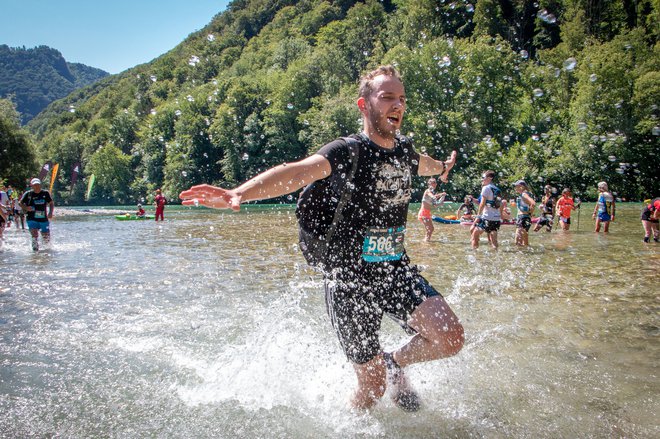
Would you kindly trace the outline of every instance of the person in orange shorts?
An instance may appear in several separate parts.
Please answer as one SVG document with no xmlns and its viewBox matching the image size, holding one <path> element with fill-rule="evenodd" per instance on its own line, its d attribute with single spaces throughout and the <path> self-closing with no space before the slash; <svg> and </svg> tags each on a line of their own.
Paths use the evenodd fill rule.
<svg viewBox="0 0 660 439">
<path fill-rule="evenodd" d="M 431 209 L 435 206 L 442 204 L 446 195 L 445 191 L 436 195 L 435 191 L 437 187 L 437 182 L 435 178 L 430 178 L 428 181 L 428 187 L 425 191 L 422 199 L 422 203 L 418 214 L 418 218 L 424 225 L 426 232 L 424 241 L 429 242 L 434 231 L 434 227 L 432 218 Z"/>
<path fill-rule="evenodd" d="M 562 197 L 557 201 L 556 208 L 559 214 L 559 223 L 563 231 L 568 231 L 570 227 L 571 221 L 570 222 L 571 211 L 576 210 L 577 208 L 572 197 L 571 196 L 571 192 L 569 188 L 564 188 L 562 192 Z"/>
</svg>

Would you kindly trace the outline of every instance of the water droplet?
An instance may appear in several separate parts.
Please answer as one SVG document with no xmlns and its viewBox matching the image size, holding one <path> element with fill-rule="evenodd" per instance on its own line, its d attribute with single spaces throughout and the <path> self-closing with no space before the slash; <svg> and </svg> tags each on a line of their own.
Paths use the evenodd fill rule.
<svg viewBox="0 0 660 439">
<path fill-rule="evenodd" d="M 577 128 L 581 131 L 583 131 L 587 129 L 587 124 L 584 122 L 578 122 L 577 124 Z"/>
<path fill-rule="evenodd" d="M 246 161 L 250 158 L 249 157 L 248 153 L 244 153 L 242 157 L 242 160 Z"/>
<path fill-rule="evenodd" d="M 597 75 L 595 74 L 591 74 L 589 78 L 589 79 L 591 82 L 595 82 L 597 79 Z"/>
<path fill-rule="evenodd" d="M 609 157 L 608 155 L 608 160 L 611 162 L 615 162 L 617 160 L 616 156 L 612 155 L 610 155 Z"/>
<path fill-rule="evenodd" d="M 539 97 L 543 96 L 544 95 L 544 91 L 543 90 L 539 88 L 535 88 L 533 91 L 534 96 Z"/>
<path fill-rule="evenodd" d="M 654 126 L 652 129 L 652 134 L 655 136 L 660 136 L 660 127 L 658 126 Z"/>
<path fill-rule="evenodd" d="M 187 177 L 187 172 L 185 171 L 181 171 L 181 174 L 183 177 Z"/>
<path fill-rule="evenodd" d="M 189 58 L 188 63 L 191 66 L 196 66 L 200 61 L 199 57 L 198 57 L 194 55 Z"/>
<path fill-rule="evenodd" d="M 529 52 L 523 49 L 519 53 L 520 57 L 524 59 L 528 59 L 529 57 Z"/>
<path fill-rule="evenodd" d="M 433 119 L 429 119 L 427 122 L 427 124 L 428 128 L 432 129 L 435 128 L 435 121 Z"/>
<path fill-rule="evenodd" d="M 573 71 L 577 65 L 577 61 L 575 58 L 571 57 L 566 59 L 563 63 L 563 69 L 567 71 Z"/>
<path fill-rule="evenodd" d="M 211 42 L 215 41 L 216 37 L 214 36 L 216 35 L 210 34 L 207 35 L 207 39 L 210 43 Z"/>
<path fill-rule="evenodd" d="M 150 112 L 151 115 L 156 115 L 157 113 L 158 112 L 154 109 L 151 109 Z"/>
<path fill-rule="evenodd" d="M 472 4 L 468 3 L 466 6 L 466 11 L 470 13 L 473 13 L 474 11 L 474 6 Z"/>
<path fill-rule="evenodd" d="M 190 102 L 194 102 L 194 98 L 190 95 L 189 95 L 185 98 Z"/>
<path fill-rule="evenodd" d="M 175 112 L 176 117 L 177 116 L 181 116 L 182 113 L 181 110 L 177 109 Z"/>
<path fill-rule="evenodd" d="M 288 103 L 287 106 L 288 109 L 291 110 L 295 107 L 294 106 L 292 103 Z"/>
</svg>

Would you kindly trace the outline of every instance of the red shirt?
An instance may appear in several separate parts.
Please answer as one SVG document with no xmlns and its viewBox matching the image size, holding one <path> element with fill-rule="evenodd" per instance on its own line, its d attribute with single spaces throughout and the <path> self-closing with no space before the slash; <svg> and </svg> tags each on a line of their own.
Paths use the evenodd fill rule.
<svg viewBox="0 0 660 439">
<path fill-rule="evenodd" d="M 556 206 L 559 211 L 559 216 L 566 218 L 570 218 L 572 208 L 574 207 L 574 202 L 572 198 L 568 197 L 564 197 L 562 196 L 557 202 Z"/>
<path fill-rule="evenodd" d="M 155 202 L 157 207 L 159 208 L 163 208 L 166 203 L 166 201 L 165 197 L 159 194 L 155 198 Z"/>
</svg>

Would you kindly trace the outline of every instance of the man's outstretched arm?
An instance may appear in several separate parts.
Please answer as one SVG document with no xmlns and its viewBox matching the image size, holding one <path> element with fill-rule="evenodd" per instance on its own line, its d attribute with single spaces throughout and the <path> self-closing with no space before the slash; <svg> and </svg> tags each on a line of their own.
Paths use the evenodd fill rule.
<svg viewBox="0 0 660 439">
<path fill-rule="evenodd" d="M 331 167 L 329 161 L 321 155 L 315 154 L 297 162 L 283 164 L 270 169 L 256 176 L 234 189 L 226 189 L 206 184 L 194 186 L 179 195 L 185 205 L 201 205 L 214 208 L 229 208 L 238 211 L 242 202 L 252 201 L 273 198 L 291 193 L 315 181 L 325 178 L 331 174 Z"/>
</svg>

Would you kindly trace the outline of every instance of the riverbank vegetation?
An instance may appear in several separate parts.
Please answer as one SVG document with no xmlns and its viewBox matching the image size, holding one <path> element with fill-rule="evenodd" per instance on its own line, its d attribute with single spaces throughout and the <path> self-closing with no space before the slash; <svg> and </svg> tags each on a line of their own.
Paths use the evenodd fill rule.
<svg viewBox="0 0 660 439">
<path fill-rule="evenodd" d="M 274 165 L 299 159 L 336 137 L 359 131 L 359 114 L 356 107 L 357 80 L 362 72 L 385 62 L 397 65 L 404 77 L 410 104 L 402 133 L 414 139 L 417 149 L 440 159 L 456 148 L 460 156 L 451 182 L 444 190 L 457 197 L 478 191 L 480 171 L 494 168 L 503 187 L 523 177 L 537 188 L 546 184 L 572 187 L 581 198 L 593 198 L 597 181 L 606 180 L 620 198 L 638 200 L 656 194 L 660 125 L 657 106 L 660 101 L 660 6 L 657 1 L 559 0 L 518 1 L 492 0 L 329 1 L 319 0 L 235 0 L 205 27 L 153 62 L 107 77 L 52 104 L 29 124 L 41 159 L 56 162 L 65 170 L 80 160 L 83 178 L 70 189 L 70 176 L 62 172 L 57 182 L 58 195 L 65 203 L 80 204 L 84 199 L 85 179 L 95 173 L 97 180 L 91 199 L 104 204 L 133 202 L 161 187 L 174 200 L 179 191 L 201 181 L 231 187 Z"/>
</svg>

